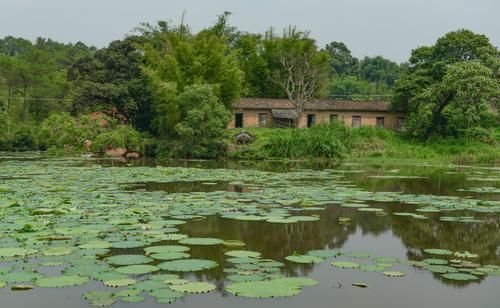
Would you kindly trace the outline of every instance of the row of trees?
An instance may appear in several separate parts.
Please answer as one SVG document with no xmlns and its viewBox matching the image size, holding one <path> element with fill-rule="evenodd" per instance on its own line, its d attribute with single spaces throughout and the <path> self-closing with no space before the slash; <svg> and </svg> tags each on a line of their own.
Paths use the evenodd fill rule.
<svg viewBox="0 0 500 308">
<path fill-rule="evenodd" d="M 0 116 L 9 119 L 11 129 L 15 123 L 40 123 L 52 113 L 67 112 L 77 115 L 102 110 L 121 115 L 123 121 L 139 130 L 157 138 L 179 142 L 184 152 L 203 157 L 215 157 L 225 148 L 223 142 L 232 102 L 241 97 L 288 98 L 293 101 L 298 115 L 302 113 L 304 104 L 315 98 L 328 97 L 347 99 L 367 99 L 374 95 L 393 95 L 393 110 L 408 112 L 407 134 L 426 139 L 434 134 L 458 136 L 465 131 L 482 127 L 488 117 L 493 123 L 491 108 L 498 108 L 499 53 L 486 37 L 464 30 L 449 33 L 432 46 L 415 49 L 408 62 L 400 65 L 382 57 L 366 57 L 360 60 L 353 57 L 346 44 L 334 41 L 321 50 L 309 33 L 290 27 L 278 34 L 272 29 L 262 35 L 239 31 L 228 23 L 229 13 L 225 13 L 210 27 L 194 34 L 186 24 L 174 25 L 163 21 L 155 25 L 143 24 L 123 40 L 114 41 L 106 48 L 98 49 L 81 44 L 63 44 L 39 38 L 35 43 L 10 37 L 0 40 L 0 89 L 3 105 Z"/>
</svg>

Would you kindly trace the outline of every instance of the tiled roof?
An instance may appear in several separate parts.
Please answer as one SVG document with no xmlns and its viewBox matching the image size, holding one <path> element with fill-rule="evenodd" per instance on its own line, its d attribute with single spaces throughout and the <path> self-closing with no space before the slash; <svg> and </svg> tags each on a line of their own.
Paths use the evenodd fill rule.
<svg viewBox="0 0 500 308">
<path fill-rule="evenodd" d="M 304 109 L 306 110 L 343 111 L 341 110 L 350 111 L 388 111 L 390 102 L 380 101 L 354 101 L 332 100 L 324 99 L 322 100 L 316 100 L 307 104 Z M 243 98 L 233 104 L 234 109 L 292 109 L 293 105 L 291 101 L 287 99 L 271 99 L 249 98 Z"/>
</svg>

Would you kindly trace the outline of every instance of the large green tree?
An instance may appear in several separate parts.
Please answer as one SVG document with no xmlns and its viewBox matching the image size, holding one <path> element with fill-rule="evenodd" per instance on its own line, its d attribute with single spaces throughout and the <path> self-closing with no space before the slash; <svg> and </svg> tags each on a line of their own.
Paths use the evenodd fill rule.
<svg viewBox="0 0 500 308">
<path fill-rule="evenodd" d="M 491 44 L 486 36 L 474 33 L 468 30 L 459 30 L 447 34 L 438 40 L 435 45 L 428 47 L 421 47 L 413 51 L 409 61 L 409 68 L 402 77 L 396 83 L 392 106 L 394 110 L 408 112 L 408 120 L 405 130 L 407 134 L 419 138 L 428 138 L 434 135 L 458 135 L 467 130 L 473 129 L 481 125 L 480 112 L 488 107 L 498 108 L 499 71 L 500 63 L 499 52 Z"/>
</svg>

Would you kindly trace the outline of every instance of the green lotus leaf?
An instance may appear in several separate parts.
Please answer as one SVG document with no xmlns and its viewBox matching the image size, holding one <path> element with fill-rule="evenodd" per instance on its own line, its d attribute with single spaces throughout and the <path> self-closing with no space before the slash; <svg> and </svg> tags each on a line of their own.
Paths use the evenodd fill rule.
<svg viewBox="0 0 500 308">
<path fill-rule="evenodd" d="M 102 249 L 111 248 L 112 246 L 113 245 L 109 242 L 108 241 L 94 240 L 95 241 L 90 241 L 83 244 L 79 245 L 80 248 L 85 249 Z"/>
<path fill-rule="evenodd" d="M 421 261 L 423 262 L 430 265 L 446 265 L 450 262 L 448 260 L 442 259 L 438 259 L 433 258 L 429 259 L 425 259 Z"/>
<path fill-rule="evenodd" d="M 320 219 L 319 217 L 313 216 L 291 216 L 287 219 L 294 220 L 301 222 L 308 222 L 319 221 Z"/>
<path fill-rule="evenodd" d="M 177 285 L 189 283 L 189 281 L 185 279 L 181 279 L 177 278 L 178 279 L 167 279 L 163 281 L 164 284 L 169 285 Z"/>
<path fill-rule="evenodd" d="M 111 292 L 93 291 L 89 291 L 91 292 L 86 292 L 82 297 L 87 300 L 88 300 L 109 299 L 114 297 L 114 294 Z"/>
<path fill-rule="evenodd" d="M 137 289 L 132 289 L 128 288 L 130 289 L 123 289 L 114 294 L 115 296 L 122 297 L 126 297 L 137 296 L 142 293 L 142 291 Z"/>
<path fill-rule="evenodd" d="M 103 281 L 103 284 L 108 287 L 115 287 L 113 288 L 128 286 L 132 285 L 136 283 L 136 280 L 132 279 L 119 279 L 115 280 L 109 280 Z"/>
<path fill-rule="evenodd" d="M 151 280 L 140 281 L 130 287 L 136 290 L 151 292 L 153 290 L 165 288 L 165 283 L 164 285 L 163 281 L 157 280 L 153 280 L 149 279 Z"/>
<path fill-rule="evenodd" d="M 237 240 L 224 240 L 222 244 L 227 247 L 233 247 L 235 248 L 240 247 L 244 247 L 245 245 L 245 243 L 241 241 Z"/>
<path fill-rule="evenodd" d="M 459 271 L 455 268 L 449 266 L 441 265 L 428 265 L 424 266 L 425 269 L 435 273 L 454 273 Z"/>
<path fill-rule="evenodd" d="M 259 258 L 261 257 L 261 253 L 252 251 L 244 250 L 235 250 L 224 253 L 227 256 L 237 258 Z"/>
<path fill-rule="evenodd" d="M 335 267 L 347 269 L 355 269 L 360 267 L 360 264 L 354 262 L 344 261 L 335 261 L 337 262 L 332 262 L 331 265 Z"/>
<path fill-rule="evenodd" d="M 35 284 L 39 287 L 50 287 L 54 288 L 69 287 L 81 285 L 85 284 L 89 281 L 87 277 L 77 276 L 56 276 L 54 277 L 50 277 L 40 278 L 36 280 Z"/>
<path fill-rule="evenodd" d="M 293 255 L 285 257 L 285 259 L 291 262 L 298 263 L 309 264 L 320 263 L 325 261 L 325 259 L 320 257 L 304 255 Z"/>
<path fill-rule="evenodd" d="M 370 206 L 368 204 L 358 203 L 344 203 L 340 205 L 342 206 L 340 207 L 353 208 L 366 208 Z"/>
<path fill-rule="evenodd" d="M 259 262 L 259 259 L 246 257 L 240 257 L 238 258 L 230 258 L 226 259 L 226 261 L 234 264 L 254 264 Z"/>
<path fill-rule="evenodd" d="M 359 266 L 359 269 L 363 271 L 374 272 L 382 272 L 386 270 L 387 268 L 387 267 L 380 264 L 370 265 L 363 264 Z"/>
<path fill-rule="evenodd" d="M 158 264 L 158 267 L 163 270 L 178 272 L 185 272 L 198 271 L 215 268 L 219 265 L 215 262 L 210 260 L 198 259 L 186 259 L 180 260 L 169 261 Z"/>
<path fill-rule="evenodd" d="M 146 264 L 152 262 L 153 260 L 152 258 L 142 255 L 118 255 L 110 257 L 109 257 L 104 260 L 109 264 L 122 266 L 125 265 L 133 265 Z"/>
<path fill-rule="evenodd" d="M 452 251 L 444 249 L 424 249 L 424 252 L 429 254 L 440 255 L 452 255 L 453 253 Z"/>
<path fill-rule="evenodd" d="M 179 241 L 180 244 L 191 245 L 218 245 L 223 243 L 223 240 L 215 238 L 187 238 Z"/>
<path fill-rule="evenodd" d="M 399 263 L 399 259 L 392 257 L 376 257 L 373 259 L 375 262 L 382 263 Z"/>
<path fill-rule="evenodd" d="M 104 298 L 102 299 L 98 299 L 92 300 L 90 301 L 90 305 L 96 307 L 106 307 L 114 305 L 116 302 L 117 301 L 113 298 Z"/>
<path fill-rule="evenodd" d="M 120 300 L 127 303 L 139 303 L 144 301 L 145 299 L 144 297 L 140 296 L 129 296 L 127 297 L 120 297 Z"/>
<path fill-rule="evenodd" d="M 173 299 L 175 302 L 175 299 L 183 297 L 183 294 L 179 292 L 177 292 L 168 288 L 165 288 L 165 285 L 164 288 L 160 289 L 156 289 L 149 292 L 148 293 L 149 295 L 158 299 L 159 298 L 166 298 Z"/>
<path fill-rule="evenodd" d="M 150 255 L 151 258 L 156 260 L 160 260 L 167 261 L 179 259 L 185 259 L 190 257 L 190 255 L 186 253 L 174 252 L 165 252 L 163 253 L 155 253 Z"/>
<path fill-rule="evenodd" d="M 147 265 L 141 264 L 143 265 L 132 265 L 120 267 L 115 269 L 118 273 L 120 273 L 130 275 L 139 275 L 146 274 L 158 271 L 159 269 L 158 267 L 151 265 Z"/>
<path fill-rule="evenodd" d="M 1 281 L 0 282 L 0 289 L 5 287 L 6 285 L 6 283 Z"/>
<path fill-rule="evenodd" d="M 16 283 L 31 282 L 44 277 L 42 274 L 34 272 L 11 272 L 4 274 L 0 275 L 0 281 L 8 283 Z"/>
<path fill-rule="evenodd" d="M 36 249 L 23 248 L 15 247 L 9 247 L 7 248 L 0 248 L 0 258 L 18 257 L 22 257 L 35 254 L 39 251 Z"/>
<path fill-rule="evenodd" d="M 465 252 L 455 252 L 454 255 L 459 258 L 479 258 L 479 256 L 478 254 L 474 254 L 467 251 L 463 251 Z"/>
<path fill-rule="evenodd" d="M 185 246 L 175 245 L 165 245 L 163 246 L 153 246 L 145 248 L 144 249 L 144 250 L 148 256 L 150 254 L 159 253 L 182 252 L 186 252 L 190 250 L 190 248 Z"/>
<path fill-rule="evenodd" d="M 448 274 L 443 274 L 442 277 L 446 279 L 453 280 L 464 281 L 475 280 L 480 279 L 476 276 L 471 274 L 461 273 L 446 273 Z"/>
<path fill-rule="evenodd" d="M 207 293 L 212 291 L 216 289 L 216 286 L 213 284 L 205 282 L 190 282 L 185 284 L 175 285 L 170 286 L 170 289 L 177 292 L 182 293 Z"/>
<path fill-rule="evenodd" d="M 112 248 L 124 249 L 135 248 L 143 247 L 149 245 L 149 243 L 144 241 L 139 241 L 132 240 L 128 241 L 124 241 L 114 242 L 112 244 Z"/>
<path fill-rule="evenodd" d="M 308 286 L 316 284 L 317 281 L 307 278 L 280 278 L 272 280 L 264 281 L 240 282 L 230 284 L 226 287 L 226 291 L 234 295 L 252 298 L 269 298 L 293 296 L 299 294 L 303 286 Z"/>
<path fill-rule="evenodd" d="M 398 271 L 385 271 L 382 273 L 386 276 L 391 277 L 401 277 L 405 276 L 405 273 Z"/>
<path fill-rule="evenodd" d="M 341 254 L 340 251 L 336 250 L 312 250 L 308 252 L 305 255 L 314 256 L 327 259 L 330 258 L 334 258 L 340 255 Z"/>
<path fill-rule="evenodd" d="M 65 246 L 52 246 L 50 247 L 42 248 L 41 251 L 42 254 L 46 256 L 59 256 L 68 255 L 72 253 L 74 249 L 73 247 Z"/>
</svg>

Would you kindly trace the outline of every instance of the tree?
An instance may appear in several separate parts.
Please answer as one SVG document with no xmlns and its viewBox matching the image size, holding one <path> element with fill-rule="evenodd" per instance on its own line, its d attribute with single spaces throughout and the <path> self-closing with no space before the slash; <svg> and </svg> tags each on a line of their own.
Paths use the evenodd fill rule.
<svg viewBox="0 0 500 308">
<path fill-rule="evenodd" d="M 328 58 L 326 53 L 318 50 L 314 41 L 308 37 L 308 33 L 298 31 L 294 28 L 290 27 L 281 38 L 271 37 L 275 42 L 277 50 L 277 59 L 281 65 L 280 69 L 275 69 L 273 73 L 275 82 L 280 85 L 293 105 L 296 112 L 296 117 L 293 122 L 297 126 L 304 110 L 304 106 L 315 98 L 319 96 L 327 79 L 328 69 Z"/>
<path fill-rule="evenodd" d="M 361 77 L 371 82 L 380 83 L 387 85 L 390 89 L 394 84 L 396 80 L 400 77 L 401 73 L 401 69 L 398 64 L 394 62 L 384 58 L 380 56 L 372 57 L 366 57 L 361 61 L 360 66 L 360 71 Z"/>
<path fill-rule="evenodd" d="M 326 45 L 325 49 L 328 54 L 328 61 L 331 67 L 331 75 L 351 75 L 355 76 L 359 75 L 359 60 L 352 56 L 351 52 L 345 44 L 341 42 L 334 41 L 327 45 Z"/>
<path fill-rule="evenodd" d="M 421 47 L 413 51 L 409 61 L 408 68 L 400 79 L 396 82 L 391 106 L 393 110 L 408 112 L 408 120 L 405 130 L 407 134 L 420 138 L 428 138 L 433 135 L 458 135 L 466 130 L 480 125 L 481 121 L 475 117 L 471 116 L 470 112 L 480 115 L 477 111 L 483 110 L 486 102 L 498 104 L 498 94 L 492 94 L 490 86 L 494 84 L 498 92 L 500 53 L 489 42 L 488 38 L 483 35 L 476 34 L 468 30 L 460 30 L 448 33 L 437 41 L 435 45 L 428 47 Z M 466 86 L 456 78 L 460 78 L 475 86 L 478 91 L 471 89 L 464 91 Z M 467 118 L 457 122 L 459 113 L 468 114 Z"/>
<path fill-rule="evenodd" d="M 410 114 L 405 130 L 413 136 L 428 138 L 433 135 L 457 135 L 462 132 L 479 126 L 482 112 L 487 110 L 491 101 L 498 98 L 500 94 L 498 83 L 495 79 L 491 70 L 478 61 L 467 61 L 456 63 L 449 67 L 442 81 L 429 87 L 414 99 L 417 105 L 416 112 Z"/>
<path fill-rule="evenodd" d="M 151 96 L 147 79 L 142 72 L 141 65 L 143 60 L 141 52 L 135 47 L 143 42 L 141 37 L 132 36 L 123 40 L 111 42 L 109 46 L 77 61 L 72 67 L 69 73 L 69 78 L 76 87 L 74 96 L 73 113 L 106 110 L 104 111 L 115 110 L 138 128 L 144 130 L 149 129 L 150 121 Z"/>
<path fill-rule="evenodd" d="M 184 143 L 184 151 L 186 156 L 190 156 L 206 158 L 214 158 L 221 154 L 225 151 L 225 147 L 226 129 L 230 116 L 229 112 L 213 92 L 213 88 L 209 85 L 191 85 L 186 87 L 183 93 L 179 95 L 179 104 L 181 107 L 181 119 L 175 127 L 176 132 Z"/>
</svg>

